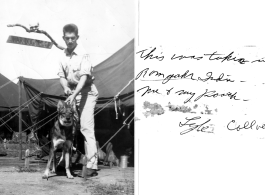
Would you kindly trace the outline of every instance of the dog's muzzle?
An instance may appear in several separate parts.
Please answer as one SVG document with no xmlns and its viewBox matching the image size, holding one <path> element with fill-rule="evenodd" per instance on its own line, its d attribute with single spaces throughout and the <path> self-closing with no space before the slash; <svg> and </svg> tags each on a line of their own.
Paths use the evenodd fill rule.
<svg viewBox="0 0 265 195">
<path fill-rule="evenodd" d="M 73 123 L 73 119 L 71 118 L 64 118 L 60 116 L 59 119 L 61 125 L 64 126 L 72 126 Z"/>
</svg>

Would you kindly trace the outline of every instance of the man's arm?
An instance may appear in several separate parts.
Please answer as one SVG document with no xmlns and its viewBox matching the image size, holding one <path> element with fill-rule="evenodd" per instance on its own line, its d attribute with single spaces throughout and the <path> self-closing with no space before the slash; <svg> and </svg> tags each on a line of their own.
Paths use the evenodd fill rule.
<svg viewBox="0 0 265 195">
<path fill-rule="evenodd" d="M 64 90 L 64 92 L 66 95 L 70 95 L 71 94 L 71 90 L 68 86 L 68 82 L 66 78 L 67 77 L 66 72 L 64 69 L 60 59 L 59 60 L 58 62 L 59 66 L 58 75 L 60 78 L 60 83 Z"/>
<path fill-rule="evenodd" d="M 87 80 L 87 75 L 82 75 L 80 78 L 80 79 L 76 88 L 73 94 L 73 95 L 75 98 L 77 94 L 81 91 L 85 84 Z"/>
<path fill-rule="evenodd" d="M 71 91 L 67 84 L 67 80 L 63 77 L 60 77 L 60 82 L 64 90 L 64 93 L 68 95 L 69 94 L 71 94 Z"/>
<path fill-rule="evenodd" d="M 71 104 L 75 98 L 80 91 L 81 91 L 85 84 L 88 78 L 88 75 L 91 75 L 91 71 L 92 67 L 91 63 L 89 59 L 89 54 L 88 56 L 87 54 L 83 56 L 81 63 L 81 68 L 79 73 L 80 75 L 80 79 L 75 90 L 73 94 L 67 98 L 66 102 L 69 101 L 70 101 Z"/>
<path fill-rule="evenodd" d="M 71 104 L 79 92 L 81 91 L 85 84 L 87 80 L 87 75 L 82 75 L 80 78 L 80 79 L 75 90 L 73 94 L 69 96 L 65 102 L 68 102 L 69 100 L 70 104 Z"/>
</svg>

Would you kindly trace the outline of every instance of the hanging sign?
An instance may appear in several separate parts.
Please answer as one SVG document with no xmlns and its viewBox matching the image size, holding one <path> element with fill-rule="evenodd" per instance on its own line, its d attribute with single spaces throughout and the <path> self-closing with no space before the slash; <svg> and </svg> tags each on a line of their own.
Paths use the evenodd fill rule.
<svg viewBox="0 0 265 195">
<path fill-rule="evenodd" d="M 16 36 L 12 36 L 10 35 L 7 41 L 7 43 L 11 43 L 24 45 L 38 47 L 49 49 L 51 49 L 51 48 L 53 44 L 52 42 L 45 41 L 33 39 L 21 37 Z"/>
</svg>

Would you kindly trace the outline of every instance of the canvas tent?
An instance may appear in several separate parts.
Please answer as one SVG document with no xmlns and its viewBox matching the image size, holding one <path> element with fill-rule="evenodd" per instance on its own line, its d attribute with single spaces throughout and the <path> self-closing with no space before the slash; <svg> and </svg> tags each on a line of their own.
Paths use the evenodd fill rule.
<svg viewBox="0 0 265 195">
<path fill-rule="evenodd" d="M 94 82 L 99 92 L 99 98 L 97 106 L 98 108 L 111 99 L 117 94 L 124 88 L 120 95 L 118 99 L 118 104 L 121 104 L 125 106 L 132 106 L 134 103 L 134 82 L 129 83 L 134 77 L 134 39 L 125 46 L 118 51 L 109 58 L 98 65 L 94 68 L 93 75 L 95 78 Z M 41 109 L 40 104 L 49 106 L 54 107 L 59 99 L 64 99 L 64 93 L 59 81 L 59 78 L 55 79 L 45 79 L 41 80 L 37 79 L 24 78 L 20 77 L 20 81 L 23 82 L 26 94 L 28 100 L 33 98 L 37 98 L 29 107 L 30 112 L 33 124 L 35 122 L 36 118 Z M 112 107 L 114 103 L 107 105 Z M 42 94 L 37 97 L 42 91 Z M 126 87 L 127 83 L 129 85 Z"/>
<path fill-rule="evenodd" d="M 99 92 L 99 98 L 95 109 L 100 109 L 101 107 L 114 109 L 116 105 L 116 110 L 123 119 L 128 115 L 128 107 L 132 111 L 134 104 L 134 81 L 133 83 L 134 75 L 134 39 L 106 60 L 94 67 L 93 75 L 95 78 L 94 82 Z M 44 117 L 56 111 L 56 106 L 59 99 L 64 100 L 65 98 L 63 91 L 58 78 L 54 79 L 46 79 L 40 80 L 20 77 L 20 80 L 23 84 L 26 96 L 28 100 L 33 99 L 35 100 L 29 105 L 29 110 L 32 122 L 34 124 L 41 120 Z M 116 101 L 112 101 L 117 94 L 119 94 Z M 38 125 L 42 126 L 45 121 Z M 51 127 L 47 127 L 44 129 L 48 129 Z"/>
<path fill-rule="evenodd" d="M 0 137 L 5 138 L 11 139 L 13 132 L 14 131 L 18 131 L 18 124 L 19 98 L 18 85 L 15 84 L 4 76 L 4 75 L 0 74 Z M 28 113 L 26 98 L 25 96 L 22 96 L 22 105 L 21 107 L 23 123 L 22 124 L 22 128 L 26 128 L 30 123 Z"/>
<path fill-rule="evenodd" d="M 18 86 L 11 81 L 7 78 L 4 75 L 0 74 L 0 111 L 8 111 L 18 107 L 19 105 L 18 96 L 19 98 Z M 23 96 L 22 99 L 22 105 L 26 100 Z M 22 108 L 26 107 L 26 105 L 25 104 Z"/>
</svg>

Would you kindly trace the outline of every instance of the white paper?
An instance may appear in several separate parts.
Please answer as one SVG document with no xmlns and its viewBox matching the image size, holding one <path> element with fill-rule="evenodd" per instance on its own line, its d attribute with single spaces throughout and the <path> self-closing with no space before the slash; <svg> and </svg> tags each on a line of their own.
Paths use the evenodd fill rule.
<svg viewBox="0 0 265 195">
<path fill-rule="evenodd" d="M 265 94 L 264 89 L 265 85 L 264 70 L 265 45 L 264 40 L 265 29 L 263 23 L 264 14 L 262 1 L 146 1 L 138 1 L 138 27 L 136 43 L 135 65 L 136 125 L 135 151 L 137 151 L 136 160 L 136 194 L 179 194 L 183 195 L 204 194 L 264 194 L 264 188 L 263 183 L 265 158 L 263 158 L 265 130 L 265 120 L 263 116 Z M 144 113 L 151 109 L 143 109 L 144 101 L 160 104 L 164 110 L 164 114 L 145 117 Z M 169 111 L 168 103 L 178 106 L 189 106 L 195 113 L 184 113 L 177 111 Z M 165 79 L 168 75 L 175 76 L 178 80 L 169 80 Z M 206 110 L 211 110 L 211 114 L 205 114 Z M 191 132 L 185 133 L 189 128 L 193 128 Z M 143 95 L 149 86 L 150 91 Z M 175 60 L 170 59 L 175 53 Z M 173 88 L 168 95 L 167 90 Z M 182 55 L 182 59 L 176 58 Z"/>
</svg>

